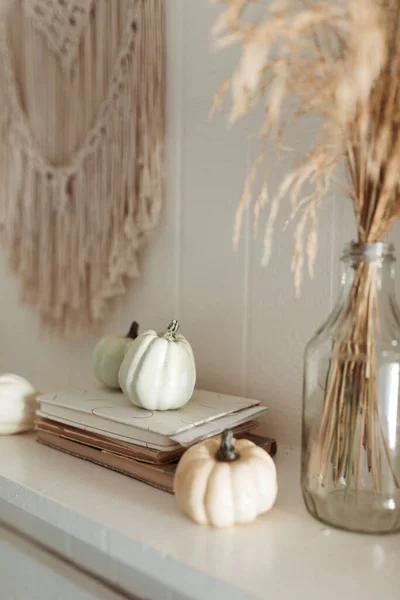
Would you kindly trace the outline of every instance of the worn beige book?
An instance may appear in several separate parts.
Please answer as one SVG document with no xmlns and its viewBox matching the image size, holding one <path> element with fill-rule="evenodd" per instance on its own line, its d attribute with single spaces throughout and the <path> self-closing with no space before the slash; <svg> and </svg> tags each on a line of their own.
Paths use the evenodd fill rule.
<svg viewBox="0 0 400 600">
<path fill-rule="evenodd" d="M 60 437 L 98 449 L 112 452 L 117 455 L 152 464 L 164 464 L 172 462 L 180 457 L 186 449 L 181 446 L 171 450 L 158 450 L 121 441 L 88 431 L 82 430 L 47 419 L 41 418 L 37 418 L 35 422 L 35 429 L 38 431 L 51 433 Z M 251 421 L 238 426 L 233 429 L 234 435 L 240 437 L 249 432 L 255 429 L 259 424 L 255 421 Z"/>
<path fill-rule="evenodd" d="M 176 467 L 176 463 L 172 463 L 161 465 L 155 465 L 137 461 L 130 458 L 121 456 L 105 450 L 100 450 L 59 436 L 45 431 L 38 431 L 37 440 L 42 443 L 53 448 L 119 472 L 127 475 L 165 491 L 173 494 L 173 479 Z"/>
<path fill-rule="evenodd" d="M 220 433 L 227 428 L 232 428 L 257 418 L 267 410 L 259 401 L 202 390 L 195 390 L 191 399 L 185 406 L 177 410 L 165 411 L 149 411 L 135 406 L 120 392 L 108 390 L 101 388 L 71 391 L 57 391 L 40 395 L 38 401 L 40 406 L 37 415 L 70 426 L 123 441 L 161 450 L 171 450 L 180 446 L 189 446 L 198 441 Z"/>
<path fill-rule="evenodd" d="M 122 456 L 106 450 L 102 450 L 68 439 L 66 439 L 48 431 L 38 430 L 37 435 L 37 439 L 40 443 L 83 459 L 116 471 L 134 478 L 167 492 L 173 493 L 173 481 L 176 468 L 178 461 L 172 463 L 156 465 L 138 461 L 126 456 Z M 243 436 L 263 448 L 273 456 L 276 452 L 277 447 L 274 439 L 268 438 L 250 433 Z"/>
</svg>

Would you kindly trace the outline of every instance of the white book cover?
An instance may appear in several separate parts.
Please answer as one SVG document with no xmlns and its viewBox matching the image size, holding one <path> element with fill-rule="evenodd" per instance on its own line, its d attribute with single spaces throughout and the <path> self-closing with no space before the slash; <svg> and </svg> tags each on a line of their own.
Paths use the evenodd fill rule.
<svg viewBox="0 0 400 600">
<path fill-rule="evenodd" d="M 200 390 L 196 390 L 188 404 L 180 409 L 172 411 L 150 411 L 134 406 L 122 393 L 101 389 L 53 392 L 40 395 L 38 399 L 40 404 L 38 415 L 47 418 L 120 439 L 161 449 L 171 448 L 179 444 L 188 445 L 199 439 L 218 433 L 224 429 L 246 422 L 265 412 L 266 408 L 260 405 L 259 401 Z"/>
</svg>

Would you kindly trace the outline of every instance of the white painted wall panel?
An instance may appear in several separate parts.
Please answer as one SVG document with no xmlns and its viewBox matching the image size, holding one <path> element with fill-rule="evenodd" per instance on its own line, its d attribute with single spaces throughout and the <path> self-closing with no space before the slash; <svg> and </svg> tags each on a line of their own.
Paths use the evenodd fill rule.
<svg viewBox="0 0 400 600">
<path fill-rule="evenodd" d="M 221 72 L 231 67 L 221 54 L 210 55 L 210 29 L 217 13 L 216 8 L 194 0 L 186 0 L 184 12 L 184 28 L 183 35 L 185 52 L 183 64 L 184 124 L 184 137 L 182 143 L 182 244 L 181 319 L 188 335 L 192 339 L 198 363 L 199 385 L 241 394 L 242 388 L 242 346 L 246 289 L 244 280 L 245 266 L 245 253 L 242 247 L 238 253 L 232 253 L 232 229 L 236 203 L 246 170 L 246 133 L 243 127 L 238 127 L 229 136 L 226 131 L 226 120 L 221 118 L 209 123 L 208 115 L 212 99 L 221 82 Z"/>
</svg>

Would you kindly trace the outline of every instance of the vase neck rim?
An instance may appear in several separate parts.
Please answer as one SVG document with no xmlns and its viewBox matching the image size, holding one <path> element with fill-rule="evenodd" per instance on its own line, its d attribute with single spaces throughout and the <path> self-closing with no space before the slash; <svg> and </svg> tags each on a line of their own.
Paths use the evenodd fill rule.
<svg viewBox="0 0 400 600">
<path fill-rule="evenodd" d="M 350 261 L 354 263 L 369 262 L 371 263 L 376 262 L 392 262 L 396 260 L 394 255 L 395 249 L 394 245 L 391 243 L 382 242 L 361 244 L 355 242 L 351 242 L 345 246 L 341 259 L 346 262 Z"/>
</svg>

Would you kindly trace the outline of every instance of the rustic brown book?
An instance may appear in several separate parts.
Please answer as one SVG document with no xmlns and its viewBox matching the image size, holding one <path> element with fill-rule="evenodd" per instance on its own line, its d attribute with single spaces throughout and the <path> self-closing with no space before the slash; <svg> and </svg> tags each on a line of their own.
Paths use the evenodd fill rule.
<svg viewBox="0 0 400 600">
<path fill-rule="evenodd" d="M 165 464 L 175 461 L 182 455 L 185 450 L 182 446 L 172 450 L 158 450 L 118 440 L 88 431 L 83 430 L 48 419 L 38 418 L 35 424 L 35 430 L 51 433 L 59 437 L 86 445 L 99 450 L 109 451 L 114 454 L 133 459 L 140 462 L 145 462 L 151 464 Z M 235 437 L 240 437 L 255 429 L 259 424 L 255 421 L 249 421 L 233 429 Z"/>
<path fill-rule="evenodd" d="M 61 437 L 54 433 L 40 429 L 37 431 L 37 440 L 41 443 L 61 451 L 127 475 L 162 490 L 173 493 L 173 479 L 178 461 L 167 464 L 151 464 L 135 460 L 127 456 L 120 455 L 108 450 L 103 450 Z M 276 452 L 277 447 L 275 440 L 250 433 L 242 437 L 245 437 L 263 448 L 273 456 Z"/>
</svg>

